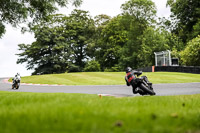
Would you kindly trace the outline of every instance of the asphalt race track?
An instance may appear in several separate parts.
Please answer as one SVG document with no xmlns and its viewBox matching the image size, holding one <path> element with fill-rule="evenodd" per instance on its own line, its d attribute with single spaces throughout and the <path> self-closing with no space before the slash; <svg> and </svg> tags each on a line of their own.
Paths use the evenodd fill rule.
<svg viewBox="0 0 200 133">
<path fill-rule="evenodd" d="M 49 93 L 76 93 L 95 94 L 103 94 L 107 95 L 123 97 L 126 96 L 138 96 L 132 93 L 132 88 L 125 85 L 105 85 L 85 86 L 66 86 L 62 85 L 58 86 L 54 85 L 25 85 L 21 84 L 19 89 L 18 90 L 14 89 L 15 90 L 11 89 L 11 83 L 7 83 L 5 82 L 5 78 L 0 78 L 0 91 L 4 91 L 21 92 L 30 92 Z M 154 91 L 157 93 L 155 94 L 161 96 L 168 95 L 185 95 L 196 94 L 200 94 L 200 82 L 198 83 L 185 83 L 165 84 L 153 84 Z"/>
</svg>

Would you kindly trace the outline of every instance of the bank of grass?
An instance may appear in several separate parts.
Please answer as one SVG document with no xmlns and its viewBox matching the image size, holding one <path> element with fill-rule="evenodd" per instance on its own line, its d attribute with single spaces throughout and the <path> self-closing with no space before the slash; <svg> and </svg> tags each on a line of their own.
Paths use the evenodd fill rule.
<svg viewBox="0 0 200 133">
<path fill-rule="evenodd" d="M 56 133 L 54 132 L 64 133 L 68 132 L 73 133 L 200 133 L 200 95 L 170 96 L 162 96 L 126 97 L 122 98 L 106 97 L 101 98 L 97 95 L 77 94 L 51 93 L 39 93 L 5 92 L 0 92 L 0 133 L 36 133 L 40 132 L 49 133 Z"/>
<path fill-rule="evenodd" d="M 72 85 L 120 85 L 125 84 L 125 79 L 124 81 L 125 73 L 126 72 L 81 72 L 79 73 L 68 73 L 58 74 L 38 75 L 32 76 L 22 77 L 22 82 L 26 83 L 45 84 L 53 84 Z M 156 84 L 161 83 L 181 83 L 196 82 L 200 82 L 200 74 L 181 73 L 171 72 L 153 72 L 155 73 L 149 72 L 144 72 L 143 75 L 146 75 L 152 83 Z"/>
</svg>

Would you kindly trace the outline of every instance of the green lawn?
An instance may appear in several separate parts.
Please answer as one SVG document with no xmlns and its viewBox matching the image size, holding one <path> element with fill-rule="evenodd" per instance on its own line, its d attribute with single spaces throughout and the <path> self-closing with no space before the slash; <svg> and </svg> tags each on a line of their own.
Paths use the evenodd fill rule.
<svg viewBox="0 0 200 133">
<path fill-rule="evenodd" d="M 26 83 L 45 84 L 54 84 L 73 85 L 120 85 L 125 84 L 125 79 L 124 81 L 125 73 L 126 72 L 81 72 L 79 73 L 70 73 L 58 74 L 40 75 L 24 77 L 22 77 L 22 82 Z M 179 73 L 171 72 L 153 72 L 155 73 L 149 72 L 145 72 L 147 73 L 143 73 L 143 75 L 146 75 L 152 83 L 156 84 L 161 83 L 179 83 L 196 82 L 200 82 L 200 74 Z"/>
<path fill-rule="evenodd" d="M 200 94 L 183 96 L 155 96 L 133 97 L 116 98 L 112 97 L 103 97 L 101 98 L 97 95 L 77 94 L 51 93 L 35 93 L 13 92 L 4 92 L 0 91 L 0 133 L 73 133 L 200 133 Z"/>
</svg>

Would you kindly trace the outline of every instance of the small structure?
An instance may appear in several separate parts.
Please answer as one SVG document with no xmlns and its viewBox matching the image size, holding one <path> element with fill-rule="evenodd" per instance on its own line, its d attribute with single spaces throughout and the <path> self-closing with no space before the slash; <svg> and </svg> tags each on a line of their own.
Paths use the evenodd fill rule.
<svg viewBox="0 0 200 133">
<path fill-rule="evenodd" d="M 155 56 L 155 66 L 171 66 L 171 51 L 167 50 L 168 51 L 154 52 Z"/>
<path fill-rule="evenodd" d="M 172 58 L 172 64 L 170 65 L 175 66 L 179 66 L 179 59 L 177 58 Z"/>
</svg>

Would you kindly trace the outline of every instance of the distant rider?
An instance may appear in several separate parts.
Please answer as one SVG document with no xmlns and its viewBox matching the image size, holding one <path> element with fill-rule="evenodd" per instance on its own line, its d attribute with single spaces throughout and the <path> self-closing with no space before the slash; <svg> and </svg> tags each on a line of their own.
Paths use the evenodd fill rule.
<svg viewBox="0 0 200 133">
<path fill-rule="evenodd" d="M 133 68 L 127 67 L 126 70 L 126 74 L 125 79 L 127 86 L 130 86 L 131 85 L 133 89 L 133 93 L 136 94 L 138 93 L 142 95 L 145 95 L 144 91 L 138 87 L 140 82 L 138 82 L 142 79 L 145 79 L 148 83 L 148 80 L 146 76 L 142 76 L 141 78 L 137 78 L 135 75 L 139 76 L 140 75 L 142 74 L 142 71 L 136 71 L 131 69 Z"/>
<path fill-rule="evenodd" d="M 13 80 L 13 84 L 16 80 L 17 78 L 20 84 L 21 77 L 19 73 L 18 72 L 12 80 Z"/>
</svg>

